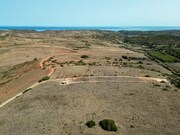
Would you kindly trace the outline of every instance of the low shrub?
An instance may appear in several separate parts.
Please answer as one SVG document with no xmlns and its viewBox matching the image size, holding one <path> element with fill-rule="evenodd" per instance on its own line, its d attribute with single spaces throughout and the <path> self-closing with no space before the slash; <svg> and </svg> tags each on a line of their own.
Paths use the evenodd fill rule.
<svg viewBox="0 0 180 135">
<path fill-rule="evenodd" d="M 88 63 L 88 65 L 92 66 L 96 66 L 97 63 L 95 62 L 91 63 Z"/>
<path fill-rule="evenodd" d="M 169 89 L 168 88 L 164 88 L 161 90 L 165 91 L 169 91 Z"/>
<path fill-rule="evenodd" d="M 145 75 L 145 77 L 152 77 L 149 75 Z"/>
<path fill-rule="evenodd" d="M 123 59 L 128 59 L 128 57 L 126 56 L 122 56 Z"/>
<path fill-rule="evenodd" d="M 86 55 L 82 55 L 81 58 L 86 59 L 90 57 Z"/>
<path fill-rule="evenodd" d="M 49 80 L 50 78 L 51 77 L 47 76 L 45 77 L 44 77 L 40 80 L 38 81 L 39 83 L 45 81 Z"/>
<path fill-rule="evenodd" d="M 26 89 L 24 92 L 23 90 L 23 94 L 31 90 L 32 90 L 32 88 L 28 88 L 30 89 Z"/>
<path fill-rule="evenodd" d="M 123 61 L 120 57 L 119 61 Z"/>
<path fill-rule="evenodd" d="M 117 126 L 116 126 L 114 121 L 109 119 L 105 119 L 101 121 L 100 120 L 99 124 L 101 127 L 103 129 L 107 131 L 112 131 L 116 132 L 118 130 Z"/>
<path fill-rule="evenodd" d="M 143 64 L 143 62 L 141 61 L 139 61 L 138 64 Z"/>
<path fill-rule="evenodd" d="M 156 84 L 153 86 L 157 87 L 161 87 L 161 85 L 160 84 Z"/>
<path fill-rule="evenodd" d="M 87 64 L 82 60 L 79 61 L 74 64 L 77 66 L 83 66 Z"/>
<path fill-rule="evenodd" d="M 139 65 L 138 68 L 142 69 L 146 69 L 141 65 Z"/>
<path fill-rule="evenodd" d="M 90 128 L 94 127 L 96 124 L 94 121 L 88 121 L 86 124 L 87 127 Z"/>
</svg>

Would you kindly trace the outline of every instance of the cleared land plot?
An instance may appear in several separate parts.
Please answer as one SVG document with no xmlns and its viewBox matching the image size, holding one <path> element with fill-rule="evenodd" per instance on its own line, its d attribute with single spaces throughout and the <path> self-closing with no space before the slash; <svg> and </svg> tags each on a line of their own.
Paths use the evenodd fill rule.
<svg viewBox="0 0 180 135">
<path fill-rule="evenodd" d="M 173 91 L 164 91 L 158 87 L 153 87 L 152 83 L 95 83 L 73 84 L 65 86 L 59 85 L 59 83 L 49 82 L 27 92 L 22 96 L 2 108 L 0 112 L 0 134 L 5 134 L 12 135 L 16 134 L 21 135 L 30 135 L 34 134 L 43 135 L 57 134 L 72 135 L 95 135 L 100 134 L 105 135 L 115 134 L 103 131 L 98 125 L 94 128 L 90 129 L 85 126 L 85 123 L 90 120 L 94 120 L 97 124 L 100 120 L 107 118 L 112 119 L 116 122 L 119 130 L 116 134 L 123 135 L 138 135 L 151 134 L 158 135 L 173 134 L 177 135 L 180 131 L 179 127 L 180 123 L 179 115 L 180 109 L 180 93 Z"/>
</svg>

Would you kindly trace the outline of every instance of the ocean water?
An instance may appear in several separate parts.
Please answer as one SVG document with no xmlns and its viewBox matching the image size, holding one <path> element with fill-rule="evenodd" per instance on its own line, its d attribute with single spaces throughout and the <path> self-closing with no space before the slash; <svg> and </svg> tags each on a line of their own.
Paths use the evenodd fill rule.
<svg viewBox="0 0 180 135">
<path fill-rule="evenodd" d="M 55 30 L 100 30 L 117 31 L 125 30 L 130 31 L 155 31 L 172 30 L 180 30 L 180 26 L 124 26 L 120 27 L 122 26 L 116 27 L 50 27 L 34 26 L 36 27 L 32 26 L 0 26 L 0 30 L 33 30 L 38 31 Z"/>
</svg>

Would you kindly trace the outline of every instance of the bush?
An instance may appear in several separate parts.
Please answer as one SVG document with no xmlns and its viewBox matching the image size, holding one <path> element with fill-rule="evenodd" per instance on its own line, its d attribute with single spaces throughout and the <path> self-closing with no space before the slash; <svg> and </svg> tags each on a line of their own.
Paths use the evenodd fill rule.
<svg viewBox="0 0 180 135">
<path fill-rule="evenodd" d="M 145 77 L 152 77 L 149 75 L 145 75 Z"/>
<path fill-rule="evenodd" d="M 97 63 L 95 62 L 91 63 L 88 63 L 88 65 L 92 66 L 96 66 Z"/>
<path fill-rule="evenodd" d="M 138 64 L 143 64 L 143 62 L 141 61 L 139 61 Z"/>
<path fill-rule="evenodd" d="M 120 57 L 119 61 L 123 61 Z"/>
<path fill-rule="evenodd" d="M 164 88 L 161 90 L 168 91 L 170 90 L 168 88 Z"/>
<path fill-rule="evenodd" d="M 105 119 L 101 121 L 100 120 L 99 124 L 102 128 L 103 129 L 107 131 L 112 131 L 116 132 L 118 130 L 117 126 L 116 126 L 114 121 L 109 119 Z"/>
<path fill-rule="evenodd" d="M 139 65 L 138 68 L 143 69 L 145 68 L 141 65 Z"/>
<path fill-rule="evenodd" d="M 128 59 L 128 57 L 126 56 L 122 56 L 123 59 Z"/>
<path fill-rule="evenodd" d="M 95 126 L 97 124 L 93 121 L 88 121 L 86 124 L 87 127 L 88 125 L 88 128 L 91 128 Z"/>
<path fill-rule="evenodd" d="M 75 63 L 76 66 L 82 66 L 86 65 L 85 61 L 84 63 L 83 60 L 81 60 Z"/>
<path fill-rule="evenodd" d="M 156 87 L 161 87 L 161 85 L 157 84 L 153 85 Z"/>
<path fill-rule="evenodd" d="M 44 77 L 40 80 L 38 81 L 39 83 L 45 81 L 49 80 L 50 78 L 51 77 L 47 76 L 45 77 Z"/>
<path fill-rule="evenodd" d="M 82 55 L 81 58 L 86 59 L 90 57 L 86 55 Z"/>
<path fill-rule="evenodd" d="M 30 89 L 26 89 L 24 92 L 23 90 L 23 94 L 31 90 L 32 90 L 32 88 L 28 88 Z"/>
<path fill-rule="evenodd" d="M 175 86 L 178 88 L 180 88 L 180 79 L 176 79 L 174 82 Z"/>
</svg>

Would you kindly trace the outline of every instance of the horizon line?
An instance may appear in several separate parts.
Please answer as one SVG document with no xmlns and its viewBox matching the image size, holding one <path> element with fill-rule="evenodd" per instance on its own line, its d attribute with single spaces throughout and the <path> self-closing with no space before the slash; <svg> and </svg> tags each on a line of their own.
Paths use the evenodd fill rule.
<svg viewBox="0 0 180 135">
<path fill-rule="evenodd" d="M 59 25 L 55 26 L 47 26 L 43 25 L 45 26 L 31 25 L 33 26 L 29 25 L 0 25 L 0 27 L 180 27 L 180 25 L 178 26 L 164 25 L 129 25 L 125 26 L 127 25 L 117 26 L 57 26 Z"/>
</svg>

